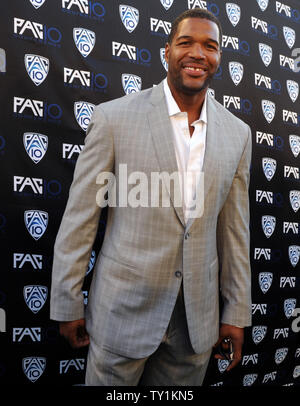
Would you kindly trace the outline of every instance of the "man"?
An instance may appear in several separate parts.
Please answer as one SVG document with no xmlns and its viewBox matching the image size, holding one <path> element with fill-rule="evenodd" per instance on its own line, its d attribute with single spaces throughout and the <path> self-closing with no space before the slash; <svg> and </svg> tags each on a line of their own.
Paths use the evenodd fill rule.
<svg viewBox="0 0 300 406">
<path fill-rule="evenodd" d="M 220 63 L 221 55 L 221 28 L 217 19 L 209 11 L 197 9 L 187 11 L 175 20 L 165 51 L 168 68 L 167 80 L 150 89 L 96 106 L 87 134 L 85 147 L 78 160 L 67 206 L 56 241 L 51 298 L 51 318 L 60 321 L 60 330 L 74 348 L 89 344 L 86 385 L 202 385 L 213 345 L 229 338 L 233 345 L 233 360 L 228 370 L 240 361 L 243 339 L 243 327 L 251 324 L 251 301 L 250 297 L 248 184 L 251 149 L 251 136 L 249 127 L 225 109 L 207 94 L 208 86 Z M 189 181 L 180 186 L 181 195 L 185 196 L 182 205 L 174 204 L 179 190 L 169 188 L 170 205 L 156 206 L 120 204 L 121 196 L 116 196 L 119 203 L 109 208 L 105 237 L 94 271 L 87 310 L 85 315 L 81 289 L 97 228 L 104 194 L 99 193 L 101 175 L 113 172 L 117 184 L 123 176 L 122 170 L 126 167 L 127 175 L 142 173 L 149 179 L 158 171 L 165 174 L 204 173 L 204 189 Z M 204 208 L 195 215 L 189 202 L 199 190 Z M 219 288 L 223 299 L 222 315 L 219 323 Z"/>
</svg>

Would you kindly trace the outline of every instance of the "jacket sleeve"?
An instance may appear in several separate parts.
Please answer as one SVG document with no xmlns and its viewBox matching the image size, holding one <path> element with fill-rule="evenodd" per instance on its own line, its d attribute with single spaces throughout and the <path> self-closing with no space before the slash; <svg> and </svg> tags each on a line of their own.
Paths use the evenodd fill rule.
<svg viewBox="0 0 300 406">
<path fill-rule="evenodd" d="M 250 173 L 249 174 L 252 144 L 251 139 L 251 131 L 248 126 L 248 131 L 247 140 L 226 201 L 219 215 L 218 220 L 217 238 L 220 267 L 220 288 L 224 306 L 221 318 L 221 322 L 239 327 L 245 327 L 251 325 L 251 274 L 249 252 L 250 241 L 249 230 L 249 198 L 248 193 Z"/>
<path fill-rule="evenodd" d="M 84 147 L 77 161 L 66 207 L 54 246 L 54 253 L 50 305 L 50 318 L 60 321 L 67 321 L 76 320 L 84 317 L 84 308 L 82 287 L 98 227 L 101 210 L 101 202 L 96 203 L 96 196 L 100 186 L 96 184 L 97 175 L 104 171 L 112 172 L 114 165 L 114 156 L 113 139 L 105 116 L 101 107 L 97 106 L 94 110 L 87 132 Z"/>
</svg>

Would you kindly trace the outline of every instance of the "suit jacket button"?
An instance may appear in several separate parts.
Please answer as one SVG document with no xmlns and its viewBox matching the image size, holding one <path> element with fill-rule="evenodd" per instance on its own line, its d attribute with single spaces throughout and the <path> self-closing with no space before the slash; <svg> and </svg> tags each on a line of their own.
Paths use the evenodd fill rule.
<svg viewBox="0 0 300 406">
<path fill-rule="evenodd" d="M 190 235 L 188 232 L 186 235 L 185 233 L 185 239 L 188 239 Z"/>
<path fill-rule="evenodd" d="M 175 272 L 175 276 L 178 278 L 182 277 L 182 272 L 178 270 Z"/>
</svg>

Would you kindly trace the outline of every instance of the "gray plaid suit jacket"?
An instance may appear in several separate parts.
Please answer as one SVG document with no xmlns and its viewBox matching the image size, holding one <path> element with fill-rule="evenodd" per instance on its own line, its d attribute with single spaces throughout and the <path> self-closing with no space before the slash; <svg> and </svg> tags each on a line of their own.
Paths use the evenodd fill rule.
<svg viewBox="0 0 300 406">
<path fill-rule="evenodd" d="M 128 357 L 143 358 L 154 352 L 159 345 L 168 325 L 181 283 L 183 283 L 188 328 L 192 346 L 196 353 L 203 353 L 217 341 L 219 329 L 219 291 L 224 304 L 220 319 L 224 323 L 242 327 L 251 325 L 251 305 L 249 247 L 249 215 L 248 198 L 249 168 L 251 157 L 251 133 L 249 127 L 209 96 L 207 108 L 208 120 L 206 148 L 204 163 L 204 212 L 201 218 L 191 219 L 185 224 L 181 207 L 139 207 L 109 207 L 105 238 L 95 266 L 86 311 L 81 290 L 97 229 L 101 210 L 96 203 L 96 194 L 100 187 L 96 182 L 97 175 L 103 171 L 114 172 L 117 180 L 119 164 L 127 164 L 128 175 L 134 171 L 144 172 L 150 180 L 151 172 L 164 171 L 172 173 L 178 170 L 176 161 L 172 130 L 162 84 L 155 87 L 99 105 L 95 108 L 87 133 L 85 146 L 78 159 L 67 205 L 55 244 L 51 294 L 51 318 L 60 321 L 69 321 L 86 317 L 87 330 L 97 344 L 108 350 Z"/>
</svg>

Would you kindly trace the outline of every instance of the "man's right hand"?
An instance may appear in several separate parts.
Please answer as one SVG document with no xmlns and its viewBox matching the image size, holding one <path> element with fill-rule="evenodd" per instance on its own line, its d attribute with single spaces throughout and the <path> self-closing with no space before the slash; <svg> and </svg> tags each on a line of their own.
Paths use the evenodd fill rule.
<svg viewBox="0 0 300 406">
<path fill-rule="evenodd" d="M 86 330 L 85 325 L 85 319 L 81 319 L 77 320 L 64 322 L 60 322 L 59 325 L 59 330 L 61 335 L 64 336 L 73 348 L 78 348 L 86 346 L 89 344 L 89 336 Z"/>
</svg>

